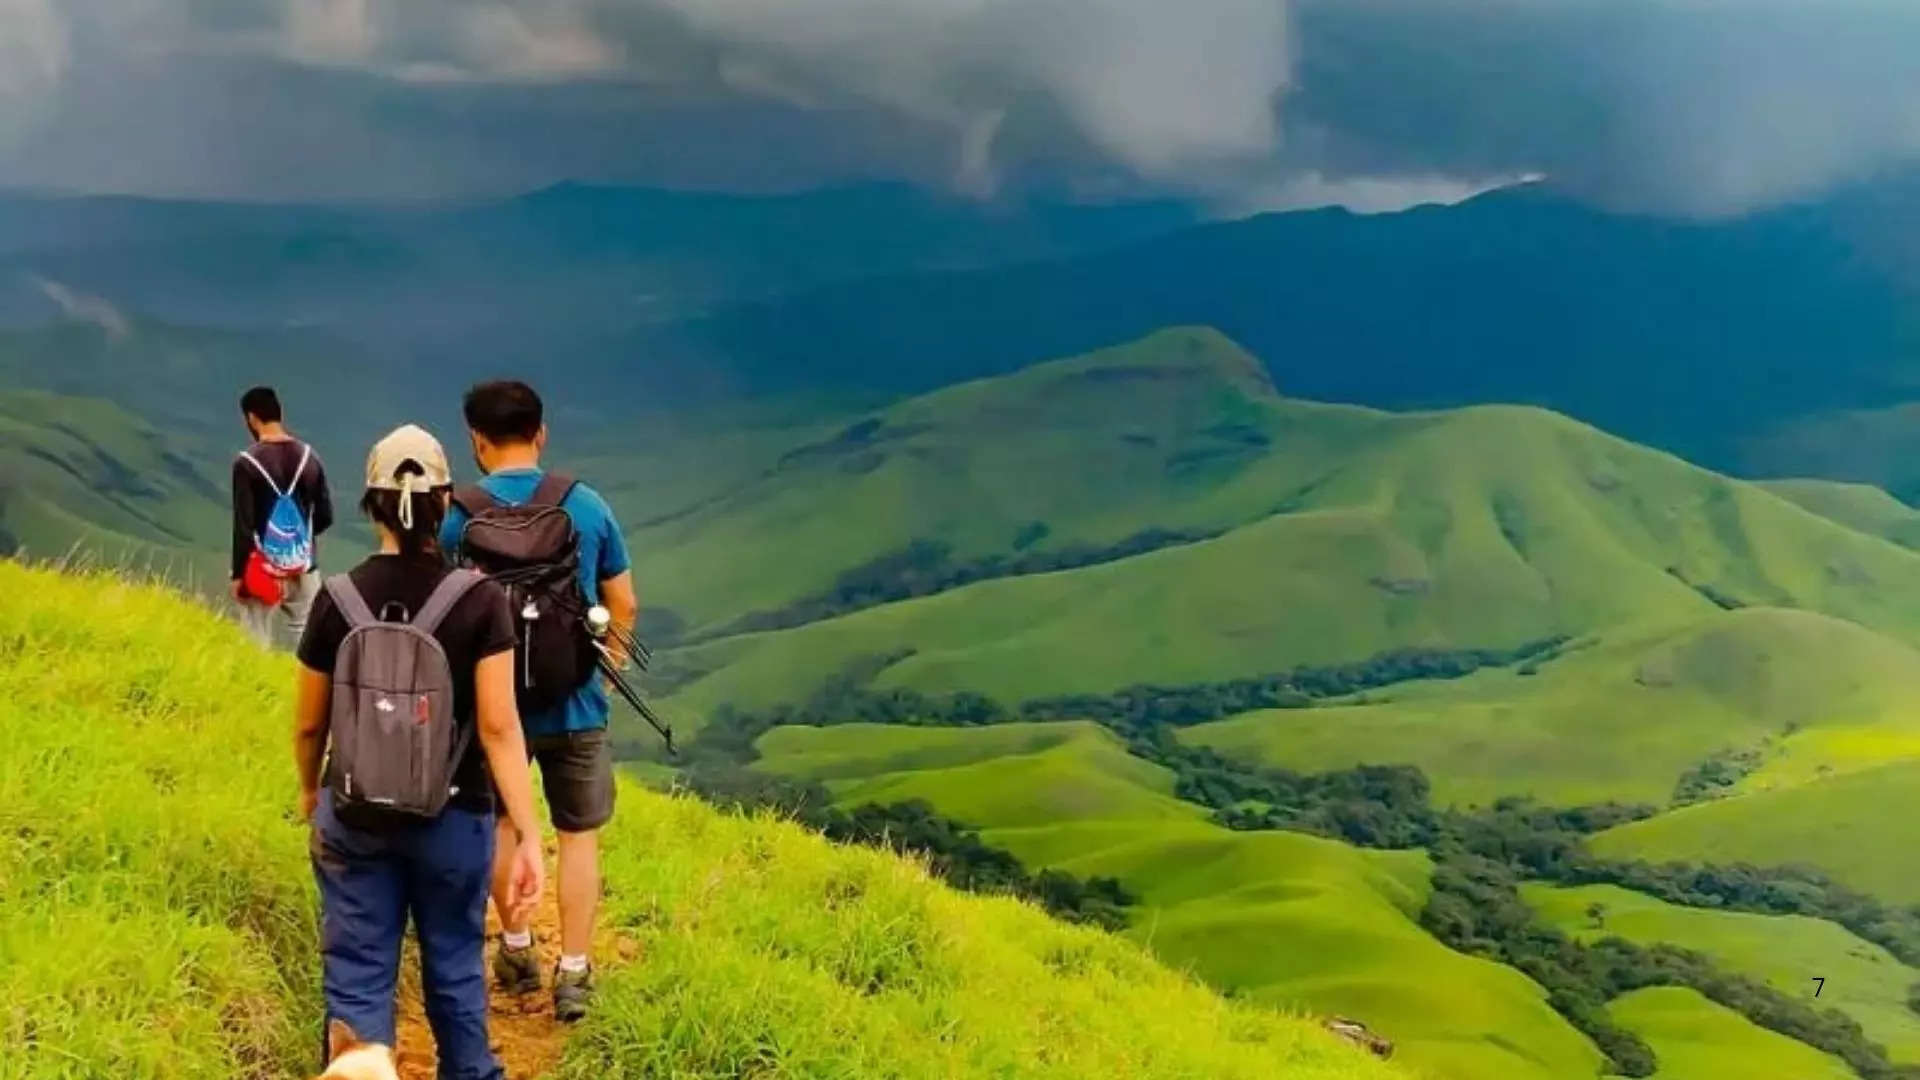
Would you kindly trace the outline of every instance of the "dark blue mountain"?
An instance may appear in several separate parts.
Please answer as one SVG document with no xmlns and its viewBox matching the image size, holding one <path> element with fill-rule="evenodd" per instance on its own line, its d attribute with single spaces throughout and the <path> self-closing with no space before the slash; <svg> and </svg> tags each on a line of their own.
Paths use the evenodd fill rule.
<svg viewBox="0 0 1920 1080">
<path fill-rule="evenodd" d="M 1603 212 L 1537 187 L 1499 191 L 1459 205 L 1364 217 L 1337 210 L 1280 214 L 1200 227 L 1125 248 L 1013 268 L 916 274 L 848 283 L 633 334 L 603 351 L 647 359 L 660 374 L 700 370 L 713 385 L 766 392 L 826 384 L 905 393 L 1105 346 L 1175 323 L 1216 326 L 1265 359 L 1282 390 L 1295 396 L 1405 409 L 1498 401 L 1544 405 L 1714 465 L 1739 469 L 1743 441 L 1810 412 L 1882 406 L 1919 397 L 1920 186 L 1885 186 L 1731 222 L 1680 222 Z"/>
</svg>

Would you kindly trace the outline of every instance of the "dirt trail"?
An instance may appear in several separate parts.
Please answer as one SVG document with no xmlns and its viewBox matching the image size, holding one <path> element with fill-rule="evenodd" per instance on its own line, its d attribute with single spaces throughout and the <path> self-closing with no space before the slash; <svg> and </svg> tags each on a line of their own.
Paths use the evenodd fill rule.
<svg viewBox="0 0 1920 1080">
<path fill-rule="evenodd" d="M 534 1080 L 547 1075 L 560 1060 L 570 1028 L 554 1020 L 550 988 L 519 998 L 491 992 L 491 1038 L 510 1080 Z M 433 1038 L 421 1005 L 417 976 L 418 966 L 410 944 L 399 1010 L 397 1056 L 401 1080 L 435 1080 L 437 1063 Z M 555 870 L 550 857 L 546 892 L 534 921 L 534 930 L 541 961 L 544 984 L 550 987 L 551 976 L 558 957 L 560 938 Z M 602 933 L 596 942 L 595 959 L 603 973 L 628 962 L 638 954 L 636 945 Z M 488 931 L 489 981 L 493 949 L 497 947 L 498 923 L 490 911 Z"/>
</svg>

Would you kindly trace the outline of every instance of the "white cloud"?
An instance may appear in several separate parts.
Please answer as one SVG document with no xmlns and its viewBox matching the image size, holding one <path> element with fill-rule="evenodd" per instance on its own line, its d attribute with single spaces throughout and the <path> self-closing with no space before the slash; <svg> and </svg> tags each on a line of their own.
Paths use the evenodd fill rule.
<svg viewBox="0 0 1920 1080">
<path fill-rule="evenodd" d="M 453 30 L 460 45 L 460 57 L 482 74 L 515 79 L 560 79 L 597 76 L 615 70 L 623 61 L 623 50 L 617 42 L 598 34 L 590 25 L 585 9 L 566 3 L 537 4 L 494 2 L 470 6 L 455 16 Z"/>
<path fill-rule="evenodd" d="M 60 308 L 63 314 L 72 321 L 90 323 L 100 328 L 113 341 L 123 341 L 131 335 L 131 323 L 117 307 L 104 298 L 80 292 L 62 283 L 44 278 L 34 278 L 34 282 L 45 296 Z"/>
<path fill-rule="evenodd" d="M 299 59 L 324 63 L 357 63 L 366 61 L 373 55 L 377 40 L 371 0 L 288 0 L 284 27 L 289 55 Z"/>
</svg>

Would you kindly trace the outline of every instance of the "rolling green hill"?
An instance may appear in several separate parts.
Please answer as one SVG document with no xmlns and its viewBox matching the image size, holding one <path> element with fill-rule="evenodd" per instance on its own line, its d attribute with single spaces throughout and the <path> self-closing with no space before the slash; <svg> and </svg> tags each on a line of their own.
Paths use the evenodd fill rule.
<svg viewBox="0 0 1920 1080">
<path fill-rule="evenodd" d="M 105 401 L 26 391 L 0 391 L 0 555 L 22 550 L 41 557 L 60 557 L 77 550 L 107 563 L 153 569 L 179 580 L 216 580 L 223 571 L 228 526 L 225 476 L 212 476 L 164 433 Z"/>
<path fill-rule="evenodd" d="M 1920 759 L 1907 757 L 1876 767 L 1693 806 L 1611 830 L 1596 837 L 1593 847 L 1602 855 L 1623 858 L 1742 861 L 1764 865 L 1801 864 L 1817 866 L 1854 888 L 1889 901 L 1907 904 L 1920 903 L 1920 854 L 1899 840 L 1903 823 L 1920 810 Z"/>
<path fill-rule="evenodd" d="M 1765 981 L 1785 993 L 1811 1000 L 1843 1011 L 1859 1021 L 1869 1037 L 1885 1045 L 1893 1062 L 1920 1062 L 1920 1018 L 1906 1005 L 1910 988 L 1920 981 L 1920 973 L 1880 948 L 1827 921 L 1797 916 L 1770 916 L 1682 907 L 1613 886 L 1560 888 L 1534 884 L 1523 889 L 1523 897 L 1545 922 L 1580 940 L 1591 941 L 1613 934 L 1639 944 L 1671 943 L 1706 953 L 1728 970 Z M 1597 903 L 1605 908 L 1600 926 L 1587 913 Z"/>
<path fill-rule="evenodd" d="M 1809 510 L 1861 532 L 1881 537 L 1908 548 L 1920 548 L 1920 511 L 1899 500 L 1885 490 L 1871 485 L 1810 479 L 1758 481 L 1758 485 Z"/>
<path fill-rule="evenodd" d="M 710 626 L 725 613 L 770 609 L 831 587 L 834 577 L 897 549 L 917 534 L 971 555 L 1009 547 L 1025 522 L 1046 521 L 1046 541 L 1104 543 L 1151 528 L 1226 531 L 1217 537 L 1060 572 L 988 580 L 783 631 L 722 639 L 676 653 L 690 669 L 719 672 L 688 687 L 682 701 L 693 713 L 729 701 L 752 705 L 787 699 L 859 657 L 914 651 L 882 674 L 879 685 L 990 692 L 1007 699 L 1238 677 L 1308 664 L 1348 662 L 1400 647 L 1503 648 L 1557 634 L 1621 636 L 1702 627 L 1729 605 L 1781 606 L 1824 613 L 1909 642 L 1920 641 L 1920 556 L 1811 513 L 1781 498 L 1539 410 L 1498 407 L 1406 416 L 1296 403 L 1276 396 L 1249 360 L 1216 336 L 1194 330 L 943 392 L 889 409 L 691 517 L 635 538 L 656 600 Z M 763 556 L 770 537 L 779 537 L 780 558 Z M 1081 417 L 1081 428 L 1063 432 L 1060 417 Z"/>
<path fill-rule="evenodd" d="M 1850 1080 L 1855 1074 L 1839 1060 L 1757 1026 L 1688 988 L 1661 987 L 1638 991 L 1619 998 L 1609 1009 L 1616 1020 L 1648 1041 L 1663 1064 L 1652 1080 L 1742 1080 L 1760 1076 L 1815 1080 Z"/>
<path fill-rule="evenodd" d="M 0 1002 L 0 1075 L 27 1080 L 135 1076 L 171 1079 L 305 1075 L 318 1028 L 313 895 L 302 831 L 294 825 L 281 723 L 291 710 L 288 662 L 253 649 L 238 632 L 175 594 L 102 576 L 66 577 L 0 562 L 0 818 Z M 733 817 L 628 785 L 608 841 L 609 920 L 647 959 L 606 976 L 596 1017 L 576 1032 L 558 1076 L 846 1076 L 1276 1078 L 1287 1080 L 1385 1080 L 1402 1074 L 1333 1040 L 1307 1020 L 1224 1000 L 1112 935 L 1055 924 L 1022 903 L 958 895 L 932 883 L 922 867 L 880 852 L 835 848 L 789 824 Z"/>
<path fill-rule="evenodd" d="M 1450 952 L 1414 922 L 1427 894 L 1427 859 L 1416 852 L 1363 852 L 1329 840 L 1289 833 L 1234 833 L 1210 824 L 1195 806 L 1172 798 L 1169 772 L 1126 755 L 1112 735 L 1090 725 L 1059 724 L 966 729 L 908 729 L 853 725 L 824 729 L 782 727 L 762 738 L 760 769 L 824 780 L 843 804 L 925 799 L 944 813 L 984 828 L 983 837 L 1032 865 L 1059 867 L 1077 875 L 1114 875 L 1143 898 L 1132 932 L 1170 962 L 1257 1001 L 1355 1015 L 1397 1042 L 1400 1054 L 1416 1067 L 1440 1078 L 1592 1076 L 1600 1061 L 1592 1046 L 1545 1005 L 1543 991 L 1513 970 Z"/>
<path fill-rule="evenodd" d="M 1876 765 L 1896 756 L 1920 756 L 1920 651 L 1849 622 L 1801 611 L 1755 608 L 1706 616 L 1678 630 L 1608 633 L 1525 676 L 1510 670 L 1489 671 L 1455 682 L 1400 686 L 1367 696 L 1367 703 L 1252 713 L 1185 731 L 1182 738 L 1241 759 L 1310 772 L 1387 762 L 1419 765 L 1430 776 L 1441 801 L 1484 805 L 1503 795 L 1531 795 L 1558 806 L 1614 800 L 1666 804 L 1683 772 L 1721 751 L 1753 751 L 1758 767 L 1743 786 L 1759 787 Z"/>
</svg>

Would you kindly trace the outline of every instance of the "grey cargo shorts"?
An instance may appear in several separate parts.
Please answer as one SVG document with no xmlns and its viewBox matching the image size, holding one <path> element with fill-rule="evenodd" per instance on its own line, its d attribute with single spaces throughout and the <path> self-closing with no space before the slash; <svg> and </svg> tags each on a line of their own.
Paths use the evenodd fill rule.
<svg viewBox="0 0 1920 1080">
<path fill-rule="evenodd" d="M 597 830 L 609 822 L 614 813 L 616 787 L 614 781 L 610 746 L 605 729 L 552 735 L 530 736 L 527 741 L 530 757 L 538 766 L 555 828 L 561 832 L 578 833 Z"/>
</svg>

